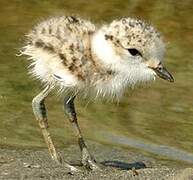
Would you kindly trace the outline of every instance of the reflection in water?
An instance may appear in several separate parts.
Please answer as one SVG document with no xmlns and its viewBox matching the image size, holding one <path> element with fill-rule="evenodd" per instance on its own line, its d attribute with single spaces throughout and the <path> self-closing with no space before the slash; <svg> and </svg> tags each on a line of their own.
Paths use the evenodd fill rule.
<svg viewBox="0 0 193 180">
<path fill-rule="evenodd" d="M 193 163 L 193 153 L 188 153 L 185 151 L 180 150 L 172 147 L 168 146 L 146 143 L 145 142 L 134 139 L 128 137 L 115 135 L 116 134 L 111 134 L 107 132 L 101 132 L 103 135 L 104 140 L 108 141 L 109 142 L 121 145 L 125 145 L 130 147 L 142 150 L 163 156 L 165 156 L 171 159 L 177 160 L 184 161 L 191 163 Z"/>
<path fill-rule="evenodd" d="M 193 4 L 192 0 L 181 1 L 177 2 L 173 0 L 154 1 L 154 0 L 121 1 L 117 0 L 107 1 L 98 0 L 85 2 L 84 0 L 65 1 L 59 0 L 54 1 L 48 0 L 43 1 L 33 0 L 26 1 L 22 0 L 0 1 L 0 32 L 1 36 L 0 47 L 0 75 L 0 144 L 3 145 L 39 147 L 45 147 L 44 143 L 37 124 L 34 119 L 31 108 L 31 100 L 39 91 L 39 84 L 31 79 L 27 74 L 27 66 L 28 62 L 23 58 L 19 58 L 14 55 L 18 52 L 19 47 L 22 47 L 24 34 L 28 32 L 34 24 L 43 18 L 53 15 L 60 15 L 65 13 L 79 14 L 92 19 L 99 24 L 117 17 L 126 16 L 139 17 L 155 25 L 162 33 L 167 44 L 166 61 L 167 66 L 174 76 L 176 81 L 172 84 L 159 80 L 148 87 L 140 89 L 129 90 L 119 104 L 108 102 L 98 101 L 87 106 L 84 100 L 78 104 L 78 111 L 80 119 L 80 125 L 86 137 L 98 141 L 100 140 L 100 135 L 97 130 L 108 131 L 120 134 L 123 136 L 134 139 L 140 139 L 148 142 L 181 149 L 191 153 L 193 148 L 192 138 L 193 140 L 193 97 L 191 94 L 193 87 L 193 63 L 192 65 L 193 54 L 192 50 L 193 44 L 193 18 L 192 14 L 193 10 Z M 47 99 L 48 115 L 51 131 L 56 140 L 56 144 L 63 147 L 72 141 L 73 137 L 69 124 L 64 119 L 62 111 L 62 103 L 53 96 Z"/>
</svg>

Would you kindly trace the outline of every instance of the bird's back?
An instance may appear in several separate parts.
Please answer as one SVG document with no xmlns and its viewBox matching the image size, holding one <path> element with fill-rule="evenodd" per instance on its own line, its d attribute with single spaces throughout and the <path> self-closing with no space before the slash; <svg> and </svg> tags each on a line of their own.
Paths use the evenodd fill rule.
<svg viewBox="0 0 193 180">
<path fill-rule="evenodd" d="M 34 45 L 41 46 L 42 44 L 42 47 L 46 46 L 47 48 L 52 46 L 56 46 L 57 43 L 50 40 L 55 39 L 58 43 L 62 43 L 71 38 L 80 38 L 86 35 L 93 33 L 95 30 L 95 26 L 91 22 L 77 17 L 69 16 L 64 16 L 60 17 L 54 17 L 40 23 L 32 29 L 32 30 L 28 35 L 28 43 L 33 43 Z M 72 39 L 75 40 L 77 39 Z"/>
<path fill-rule="evenodd" d="M 63 86 L 75 86 L 81 81 L 85 80 L 86 75 L 88 78 L 88 66 L 89 68 L 94 64 L 89 57 L 89 47 L 90 35 L 95 32 L 95 26 L 91 22 L 77 17 L 69 16 L 64 16 L 62 17 L 57 17 L 46 20 L 34 27 L 31 32 L 27 36 L 27 41 L 22 53 L 29 56 L 29 58 L 33 61 L 31 65 L 31 70 L 32 74 L 43 81 L 47 83 L 56 83 L 56 78 L 58 82 L 59 81 L 63 81 Z"/>
</svg>

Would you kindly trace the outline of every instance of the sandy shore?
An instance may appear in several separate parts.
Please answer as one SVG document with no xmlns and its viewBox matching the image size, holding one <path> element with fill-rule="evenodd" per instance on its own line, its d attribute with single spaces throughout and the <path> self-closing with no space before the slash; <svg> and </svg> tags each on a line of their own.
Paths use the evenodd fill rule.
<svg viewBox="0 0 193 180">
<path fill-rule="evenodd" d="M 77 180 L 82 179 L 86 180 L 105 179 L 105 180 L 109 179 L 113 180 L 117 179 L 146 180 L 158 180 L 162 179 L 171 180 L 193 180 L 193 168 L 187 168 L 169 167 L 161 166 L 158 161 L 157 163 L 154 159 L 145 157 L 139 154 L 136 154 L 124 149 L 118 148 L 114 148 L 107 146 L 91 142 L 89 142 L 89 146 L 93 154 L 97 160 L 100 164 L 102 171 L 98 171 L 92 172 L 85 169 L 79 166 L 76 166 L 82 170 L 81 173 L 70 175 L 67 170 L 63 167 L 58 165 L 51 160 L 49 155 L 47 149 L 35 150 L 25 149 L 27 150 L 16 150 L 8 148 L 0 148 L 0 179 L 66 179 L 70 179 Z M 63 159 L 69 162 L 79 165 L 80 153 L 78 147 L 74 145 L 69 146 L 69 147 L 62 150 L 60 148 L 60 153 Z"/>
</svg>

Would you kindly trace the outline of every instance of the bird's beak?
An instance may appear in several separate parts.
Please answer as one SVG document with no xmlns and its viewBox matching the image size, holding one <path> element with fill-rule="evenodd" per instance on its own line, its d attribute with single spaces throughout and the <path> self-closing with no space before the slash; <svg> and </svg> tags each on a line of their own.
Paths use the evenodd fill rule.
<svg viewBox="0 0 193 180">
<path fill-rule="evenodd" d="M 170 82 L 174 82 L 174 78 L 173 77 L 165 67 L 164 67 L 160 64 L 161 65 L 157 65 L 159 66 L 155 68 L 152 68 L 155 72 L 157 75 L 158 76 L 161 78 Z"/>
</svg>

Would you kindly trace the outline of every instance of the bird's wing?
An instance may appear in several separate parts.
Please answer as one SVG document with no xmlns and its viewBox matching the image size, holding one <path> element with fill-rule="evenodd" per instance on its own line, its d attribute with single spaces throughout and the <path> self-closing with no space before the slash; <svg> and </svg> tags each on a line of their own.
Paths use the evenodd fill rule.
<svg viewBox="0 0 193 180">
<path fill-rule="evenodd" d="M 87 61 L 88 59 L 89 46 L 90 38 L 89 40 L 90 34 L 95 33 L 95 26 L 89 21 L 83 19 L 70 16 L 66 16 L 64 17 L 52 18 L 39 24 L 27 35 L 28 37 L 27 45 L 24 54 L 31 56 L 35 49 L 38 50 L 42 50 L 51 55 L 57 56 L 61 62 L 62 66 L 77 77 L 79 79 L 84 79 L 84 76 L 86 76 L 86 71 L 88 70 L 87 66 L 90 62 Z M 56 72 L 52 75 L 59 80 L 62 77 Z M 32 58 L 35 59 L 37 58 Z"/>
</svg>

